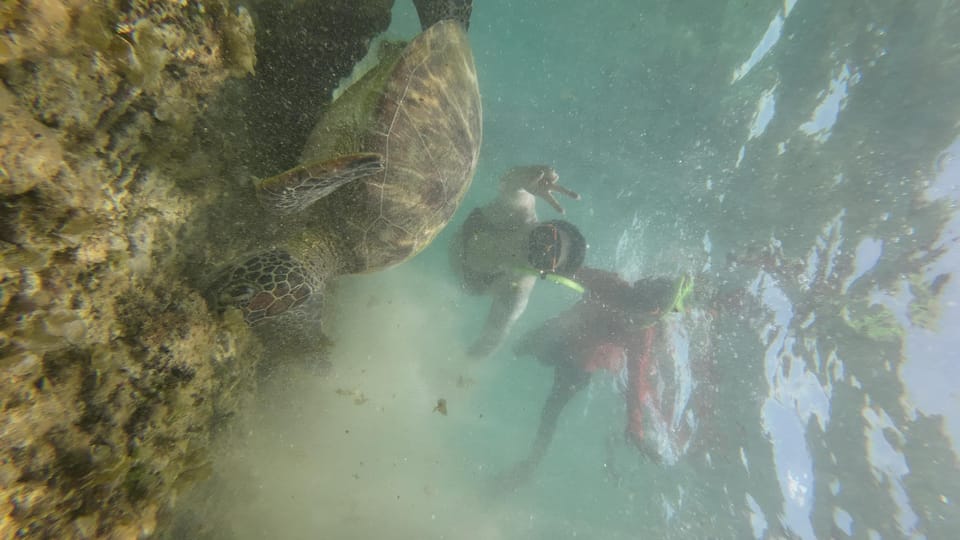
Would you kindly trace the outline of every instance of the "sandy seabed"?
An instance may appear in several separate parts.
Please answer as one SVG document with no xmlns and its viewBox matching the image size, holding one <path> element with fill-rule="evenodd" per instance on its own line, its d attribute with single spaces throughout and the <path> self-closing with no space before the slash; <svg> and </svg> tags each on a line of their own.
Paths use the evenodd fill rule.
<svg viewBox="0 0 960 540">
<path fill-rule="evenodd" d="M 327 330 L 334 343 L 330 372 L 320 375 L 308 373 L 276 381 L 263 389 L 263 407 L 242 422 L 249 426 L 218 464 L 231 509 L 225 519 L 235 539 L 257 538 L 278 534 L 285 538 L 315 538 L 319 535 L 338 538 L 469 538 L 492 539 L 508 537 L 500 530 L 513 514 L 484 495 L 490 474 L 458 449 L 457 434 L 469 432 L 472 423 L 484 421 L 473 391 L 497 369 L 465 359 L 459 337 L 461 319 L 453 312 L 462 299 L 453 284 L 432 281 L 411 264 L 379 274 L 343 279 L 336 295 L 354 302 L 337 306 L 337 316 Z M 440 398 L 446 399 L 448 415 L 434 410 Z"/>
</svg>

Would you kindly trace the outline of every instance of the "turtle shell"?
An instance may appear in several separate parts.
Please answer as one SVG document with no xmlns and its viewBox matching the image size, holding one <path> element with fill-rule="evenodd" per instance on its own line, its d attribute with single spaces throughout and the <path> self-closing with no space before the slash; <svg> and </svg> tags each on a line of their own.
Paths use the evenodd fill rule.
<svg viewBox="0 0 960 540">
<path fill-rule="evenodd" d="M 373 271 L 402 262 L 422 250 L 450 220 L 471 182 L 477 164 L 482 134 L 482 112 L 474 60 L 465 31 L 459 23 L 449 20 L 436 23 L 415 38 L 392 59 L 388 58 L 336 100 L 315 129 L 304 151 L 303 162 L 331 158 L 351 152 L 370 152 L 382 155 L 384 168 L 379 172 L 348 184 L 318 202 L 308 211 L 320 222 L 310 226 L 315 231 L 333 235 L 343 272 Z"/>
</svg>

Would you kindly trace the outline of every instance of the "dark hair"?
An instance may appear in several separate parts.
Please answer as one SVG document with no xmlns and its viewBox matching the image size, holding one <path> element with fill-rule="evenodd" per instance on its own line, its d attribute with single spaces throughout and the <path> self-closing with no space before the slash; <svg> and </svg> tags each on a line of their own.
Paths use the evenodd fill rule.
<svg viewBox="0 0 960 540">
<path fill-rule="evenodd" d="M 631 309 L 637 312 L 662 312 L 671 308 L 676 296 L 677 280 L 665 277 L 648 277 L 636 281 L 633 285 L 630 293 L 625 299 Z"/>
<path fill-rule="evenodd" d="M 537 225 L 531 232 L 528 239 L 528 260 L 535 269 L 544 272 L 550 272 L 565 275 L 571 275 L 578 270 L 585 260 L 586 241 L 576 226 L 566 221 L 560 220 L 552 220 Z"/>
</svg>

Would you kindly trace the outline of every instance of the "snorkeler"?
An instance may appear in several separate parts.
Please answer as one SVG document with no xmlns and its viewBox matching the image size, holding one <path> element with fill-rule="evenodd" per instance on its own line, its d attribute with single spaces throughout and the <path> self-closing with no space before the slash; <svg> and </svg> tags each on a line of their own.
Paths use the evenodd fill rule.
<svg viewBox="0 0 960 540">
<path fill-rule="evenodd" d="M 514 167 L 502 175 L 498 196 L 493 202 L 472 211 L 453 240 L 450 251 L 451 265 L 467 294 L 492 296 L 493 300 L 482 334 L 468 349 L 472 356 L 486 357 L 500 345 L 512 326 L 524 311 L 531 293 L 538 279 L 542 278 L 563 280 L 579 269 L 585 257 L 586 241 L 574 224 L 561 220 L 539 222 L 535 210 L 536 197 L 541 197 L 559 212 L 564 211 L 551 192 L 559 192 L 573 199 L 579 199 L 579 195 L 557 183 L 558 175 L 552 167 L 541 165 Z"/>
<path fill-rule="evenodd" d="M 661 278 L 639 280 L 632 285 L 614 273 L 590 268 L 581 268 L 574 277 L 586 290 L 584 297 L 570 309 L 521 337 L 513 351 L 519 356 L 529 355 L 554 368 L 554 384 L 543 408 L 536 436 L 529 455 L 501 477 L 501 484 L 513 488 L 528 479 L 544 456 L 551 442 L 560 414 L 569 401 L 588 384 L 593 373 L 602 369 L 618 375 L 627 366 L 628 432 L 640 451 L 655 461 L 660 458 L 644 439 L 644 416 L 659 415 L 657 400 L 652 396 L 657 375 L 653 352 L 653 339 L 656 325 L 665 314 L 683 309 L 682 302 L 692 288 L 686 276 L 676 280 Z"/>
</svg>

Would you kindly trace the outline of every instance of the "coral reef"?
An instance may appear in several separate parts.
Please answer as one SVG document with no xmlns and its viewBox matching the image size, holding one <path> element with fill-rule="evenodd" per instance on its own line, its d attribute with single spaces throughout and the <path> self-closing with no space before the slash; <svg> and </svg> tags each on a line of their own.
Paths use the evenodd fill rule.
<svg viewBox="0 0 960 540">
<path fill-rule="evenodd" d="M 151 534 L 161 509 L 169 504 L 178 489 L 204 474 L 210 461 L 206 449 L 215 430 L 249 393 L 258 345 L 237 318 L 213 319 L 200 296 L 179 277 L 183 254 L 177 249 L 178 236 L 196 204 L 176 186 L 188 165 L 177 160 L 193 137 L 195 122 L 227 78 L 252 72 L 254 32 L 250 15 L 224 1 L 136 1 L 26 0 L 0 5 L 0 275 L 0 535 L 4 538 L 131 538 Z"/>
</svg>

